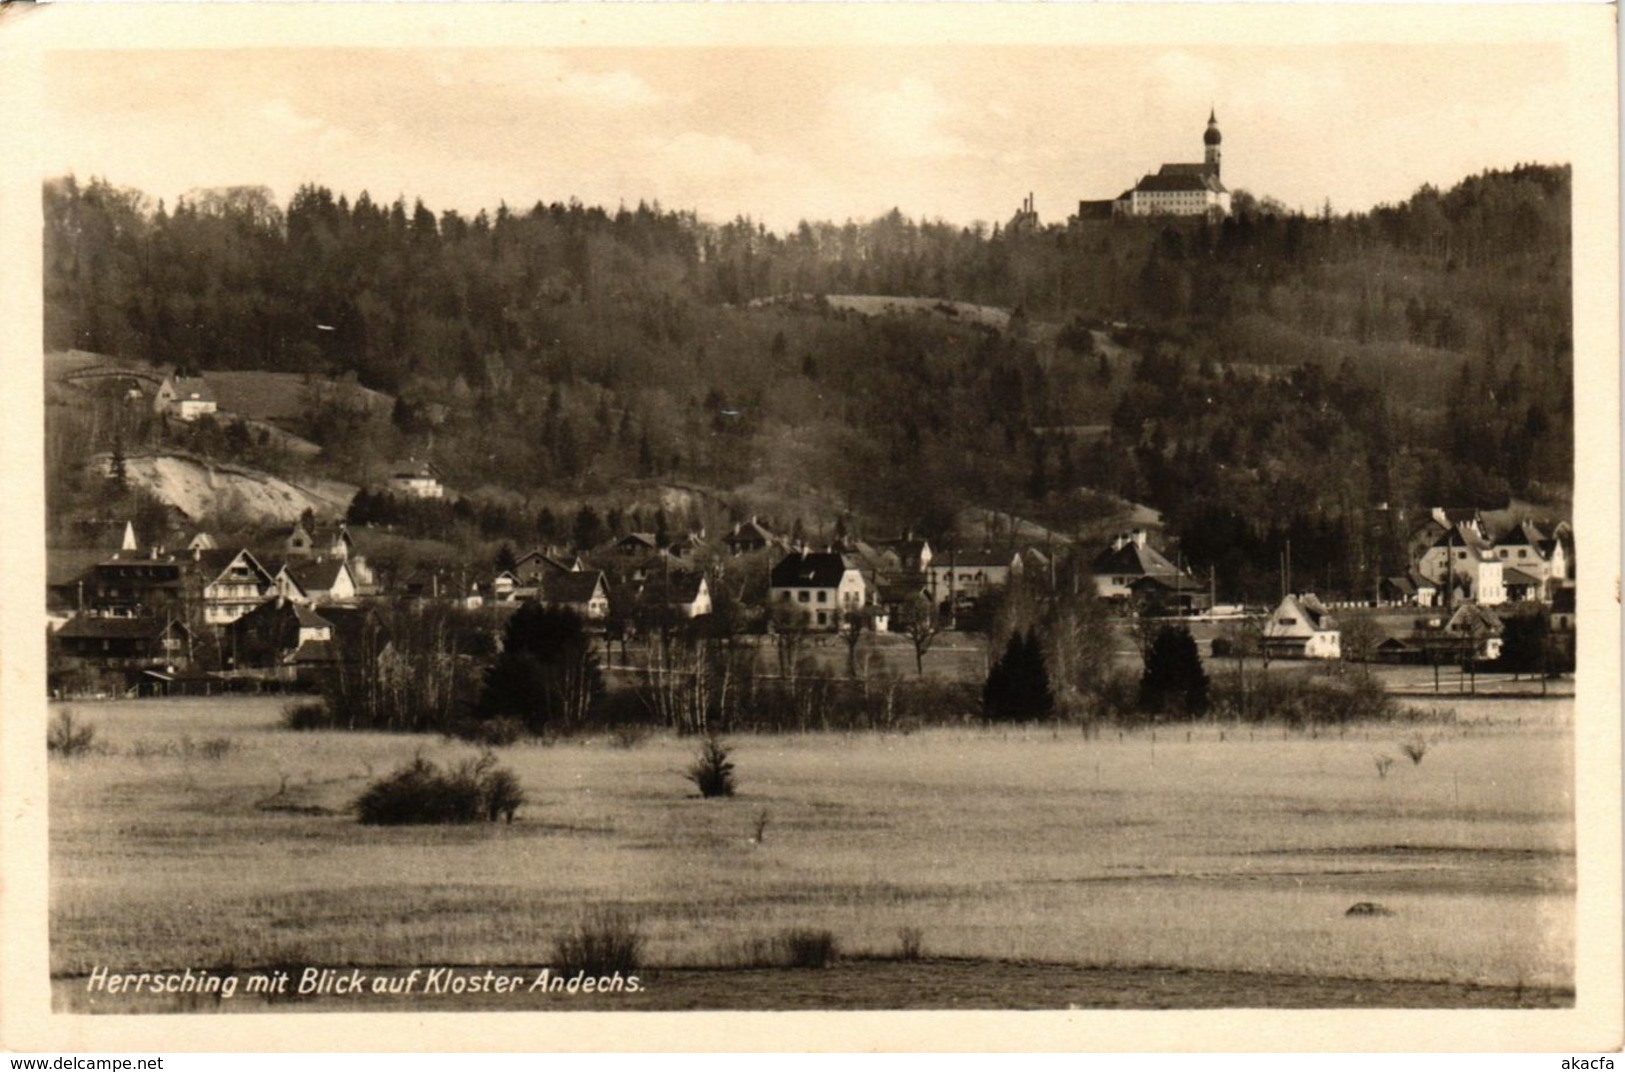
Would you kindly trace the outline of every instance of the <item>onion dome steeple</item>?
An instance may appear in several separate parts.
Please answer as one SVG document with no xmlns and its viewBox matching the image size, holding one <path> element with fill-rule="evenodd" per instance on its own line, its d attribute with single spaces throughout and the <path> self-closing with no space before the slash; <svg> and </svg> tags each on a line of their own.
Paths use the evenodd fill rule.
<svg viewBox="0 0 1625 1072">
<path fill-rule="evenodd" d="M 1210 107 L 1210 115 L 1204 137 L 1204 172 L 1216 182 L 1219 178 L 1221 167 L 1221 146 L 1222 137 L 1217 124 L 1215 112 Z"/>
</svg>

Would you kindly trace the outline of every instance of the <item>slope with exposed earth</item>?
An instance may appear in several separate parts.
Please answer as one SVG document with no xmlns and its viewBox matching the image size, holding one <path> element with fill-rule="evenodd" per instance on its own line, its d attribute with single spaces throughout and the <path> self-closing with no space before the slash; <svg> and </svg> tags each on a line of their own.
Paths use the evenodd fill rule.
<svg viewBox="0 0 1625 1072">
<path fill-rule="evenodd" d="M 342 516 L 356 491 L 355 485 L 325 480 L 298 483 L 243 466 L 217 463 L 179 452 L 130 456 L 125 459 L 126 479 L 192 520 L 232 512 L 267 525 L 295 520 L 308 508 L 320 516 Z M 90 463 L 100 473 L 106 473 L 109 459 L 104 453 Z"/>
</svg>

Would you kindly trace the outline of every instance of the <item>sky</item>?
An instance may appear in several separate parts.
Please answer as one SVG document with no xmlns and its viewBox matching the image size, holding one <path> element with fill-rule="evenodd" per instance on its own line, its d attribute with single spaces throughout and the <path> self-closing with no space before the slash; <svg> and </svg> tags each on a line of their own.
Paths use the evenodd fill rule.
<svg viewBox="0 0 1625 1072">
<path fill-rule="evenodd" d="M 1360 210 L 1404 199 L 1425 182 L 1444 187 L 1487 168 L 1571 161 L 1577 147 L 1564 49 L 1558 45 L 1319 45 L 1288 47 L 1073 44 L 1059 46 L 611 47 L 432 49 L 285 48 L 55 51 L 45 61 L 45 175 L 99 176 L 168 201 L 192 188 L 267 185 L 284 206 L 301 183 L 464 212 L 575 199 L 612 208 L 650 200 L 720 222 L 745 214 L 781 232 L 802 220 L 868 219 L 888 210 L 961 224 L 1007 220 L 1030 192 L 1045 222 L 1061 222 L 1082 199 L 1112 198 L 1163 162 L 1199 161 L 1210 107 L 1223 133 L 1225 184 L 1306 209 Z"/>
</svg>

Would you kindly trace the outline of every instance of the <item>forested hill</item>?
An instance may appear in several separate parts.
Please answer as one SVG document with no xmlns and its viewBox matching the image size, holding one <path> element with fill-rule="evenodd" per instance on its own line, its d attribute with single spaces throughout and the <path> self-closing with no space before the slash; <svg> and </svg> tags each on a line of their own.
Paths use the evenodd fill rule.
<svg viewBox="0 0 1625 1072">
<path fill-rule="evenodd" d="M 1356 215 L 1266 213 L 1248 196 L 1223 225 L 1127 222 L 1009 231 L 914 221 L 895 211 L 868 223 L 806 224 L 780 236 L 744 218 L 720 225 L 646 205 L 610 212 L 569 202 L 467 216 L 303 187 L 284 211 L 258 187 L 202 192 L 170 207 L 99 181 L 52 180 L 45 185 L 46 345 L 195 368 L 347 373 L 400 399 L 389 427 L 332 421 L 327 464 L 359 464 L 429 447 L 455 484 L 585 495 L 631 476 L 678 478 L 726 491 L 801 482 L 878 525 L 942 526 L 964 504 L 998 507 L 1070 525 L 1088 508 L 1085 486 L 1164 508 L 1188 552 L 1240 586 L 1285 535 L 1323 548 L 1332 587 L 1378 567 L 1369 513 L 1376 505 L 1564 500 L 1571 483 L 1572 389 L 1569 168 L 1523 165 Z M 752 304 L 757 299 L 828 294 L 922 296 L 999 306 L 1015 312 L 1006 331 L 921 314 L 862 317 L 811 299 Z"/>
</svg>

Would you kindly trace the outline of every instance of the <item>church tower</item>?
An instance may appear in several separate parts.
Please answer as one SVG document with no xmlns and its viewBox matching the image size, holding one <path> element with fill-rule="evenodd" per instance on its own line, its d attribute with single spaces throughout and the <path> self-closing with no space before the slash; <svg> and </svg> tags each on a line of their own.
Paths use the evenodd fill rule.
<svg viewBox="0 0 1625 1072">
<path fill-rule="evenodd" d="M 1203 139 L 1205 148 L 1204 159 L 1204 173 L 1216 179 L 1220 176 L 1222 136 L 1217 125 L 1215 112 L 1210 108 L 1210 115 Z"/>
</svg>

